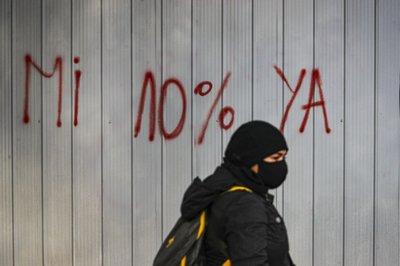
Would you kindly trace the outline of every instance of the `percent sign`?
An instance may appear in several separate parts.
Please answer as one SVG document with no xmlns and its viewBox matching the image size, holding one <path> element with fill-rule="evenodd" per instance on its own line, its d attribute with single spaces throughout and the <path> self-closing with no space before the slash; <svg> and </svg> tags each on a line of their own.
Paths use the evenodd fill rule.
<svg viewBox="0 0 400 266">
<path fill-rule="evenodd" d="M 222 96 L 223 92 L 226 87 L 231 74 L 232 73 L 228 72 L 225 77 L 219 89 L 210 109 L 208 111 L 206 119 L 202 124 L 202 128 L 198 137 L 196 141 L 198 144 L 202 144 L 204 140 L 205 133 L 207 129 L 211 116 L 215 109 L 218 102 Z M 229 129 L 232 125 L 234 121 L 234 117 L 235 113 L 234 109 L 230 106 L 224 106 L 220 111 L 218 117 L 218 121 L 221 128 L 225 130 Z M 194 92 L 197 95 L 204 96 L 211 92 L 213 85 L 209 80 L 201 82 L 195 87 Z M 228 113 L 232 116 L 228 124 L 224 124 L 224 118 Z M 207 90 L 203 91 L 206 86 Z"/>
</svg>

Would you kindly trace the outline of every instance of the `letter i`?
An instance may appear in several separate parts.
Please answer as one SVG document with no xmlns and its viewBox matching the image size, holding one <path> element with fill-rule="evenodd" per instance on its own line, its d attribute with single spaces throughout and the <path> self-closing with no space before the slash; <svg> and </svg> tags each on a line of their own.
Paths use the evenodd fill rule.
<svg viewBox="0 0 400 266">
<path fill-rule="evenodd" d="M 75 83 L 74 104 L 74 120 L 73 122 L 74 126 L 77 126 L 78 122 L 78 111 L 79 95 L 80 81 L 82 73 L 82 71 L 80 70 L 76 70 L 74 71 Z M 77 55 L 73 60 L 74 64 L 78 64 L 80 61 L 80 59 Z"/>
</svg>

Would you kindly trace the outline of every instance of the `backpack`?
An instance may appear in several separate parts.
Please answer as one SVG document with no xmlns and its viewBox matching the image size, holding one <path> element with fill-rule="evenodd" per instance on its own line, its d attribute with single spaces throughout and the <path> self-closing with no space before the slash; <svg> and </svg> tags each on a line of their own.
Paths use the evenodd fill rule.
<svg viewBox="0 0 400 266">
<path fill-rule="evenodd" d="M 205 257 L 203 251 L 203 239 L 205 230 L 207 223 L 207 210 L 203 210 L 198 216 L 188 221 L 181 217 L 179 218 L 170 232 L 163 242 L 153 262 L 153 266 L 201 266 L 205 265 Z M 234 186 L 222 193 L 231 192 L 241 190 L 252 192 L 252 190 L 243 186 Z M 229 259 L 224 262 L 223 266 L 230 266 L 231 264 Z"/>
</svg>

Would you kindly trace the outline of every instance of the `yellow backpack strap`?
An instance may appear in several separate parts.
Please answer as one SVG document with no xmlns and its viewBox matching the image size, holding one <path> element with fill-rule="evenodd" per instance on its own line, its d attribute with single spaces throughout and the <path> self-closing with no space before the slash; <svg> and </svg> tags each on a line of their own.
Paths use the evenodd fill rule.
<svg viewBox="0 0 400 266">
<path fill-rule="evenodd" d="M 239 185 L 231 187 L 228 191 L 230 192 L 240 190 L 244 190 L 249 192 L 253 192 L 252 191 L 251 189 L 244 186 L 237 186 Z"/>
<path fill-rule="evenodd" d="M 180 264 L 180 266 L 186 266 L 187 264 L 187 257 L 185 256 L 181 259 Z"/>
<path fill-rule="evenodd" d="M 206 211 L 202 211 L 200 216 L 199 219 L 199 227 L 197 235 L 197 238 L 195 239 L 199 239 L 202 235 L 204 232 L 206 224 Z"/>
<path fill-rule="evenodd" d="M 228 258 L 223 264 L 222 266 L 231 266 L 232 265 L 230 260 Z"/>
</svg>

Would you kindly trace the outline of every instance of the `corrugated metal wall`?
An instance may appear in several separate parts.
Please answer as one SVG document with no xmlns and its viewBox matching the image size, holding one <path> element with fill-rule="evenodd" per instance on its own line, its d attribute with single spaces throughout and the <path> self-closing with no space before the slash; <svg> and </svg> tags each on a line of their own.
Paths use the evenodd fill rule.
<svg viewBox="0 0 400 266">
<path fill-rule="evenodd" d="M 285 184 L 275 190 L 277 207 L 284 217 L 289 233 L 291 253 L 296 265 L 370 265 L 399 266 L 399 191 L 400 133 L 399 110 L 400 65 L 400 2 L 396 0 L 254 0 L 250 1 L 182 0 L 178 1 L 100 0 L 0 0 L 0 265 L 150 265 L 157 249 L 177 218 L 183 192 L 195 176 L 207 177 L 221 161 L 222 152 L 234 129 L 244 122 L 254 119 L 263 119 L 279 126 L 288 104 L 293 100 L 284 129 L 290 148 L 288 159 L 289 174 Z M 150 78 L 140 132 L 134 137 L 145 71 L 153 73 L 156 88 L 155 139 L 150 141 Z M 313 107 L 303 132 L 299 129 L 306 113 L 302 106 L 308 103 L 313 68 L 319 69 L 330 131 L 326 132 L 322 106 Z M 224 93 L 210 119 L 202 145 L 195 142 L 223 80 L 231 72 Z M 217 122 L 220 108 L 230 106 L 235 110 L 233 127 L 223 131 Z M 296 96 L 275 70 L 274 65 L 282 70 L 293 91 L 303 68 L 307 72 Z M 197 84 L 206 80 L 214 84 L 211 92 L 203 97 L 193 92 Z M 158 113 L 162 82 L 171 82 L 164 103 L 163 113 Z M 27 54 L 49 76 L 56 66 L 53 78 L 45 78 L 30 63 Z M 62 61 L 62 98 L 59 90 L 58 75 L 61 69 L 54 62 L 59 55 Z M 177 137 L 167 138 L 181 121 L 185 121 Z M 158 128 L 161 114 L 167 134 L 161 138 Z M 185 93 L 186 111 L 183 118 L 181 93 Z M 23 123 L 25 107 L 30 119 L 29 123 Z M 315 102 L 321 98 L 316 86 Z M 82 72 L 79 87 L 77 80 L 78 71 Z M 228 112 L 224 120 L 227 125 L 231 116 Z M 56 124 L 59 111 L 62 125 Z M 181 83 L 183 91 L 177 89 Z"/>
</svg>

